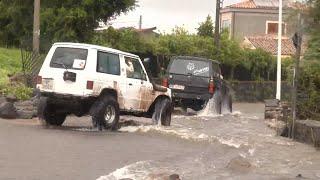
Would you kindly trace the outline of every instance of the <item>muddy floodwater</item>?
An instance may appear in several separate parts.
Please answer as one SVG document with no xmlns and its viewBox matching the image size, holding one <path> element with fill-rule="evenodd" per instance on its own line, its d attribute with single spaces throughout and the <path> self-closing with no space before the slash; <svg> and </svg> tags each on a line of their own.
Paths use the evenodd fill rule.
<svg viewBox="0 0 320 180">
<path fill-rule="evenodd" d="M 197 116 L 193 111 L 184 112 L 176 111 L 172 119 L 172 127 L 151 126 L 151 120 L 133 117 L 122 117 L 122 128 L 117 132 L 98 132 L 90 128 L 89 118 L 69 118 L 63 128 L 44 128 L 38 125 L 36 120 L 0 120 L 0 179 L 75 179 L 80 180 L 84 179 L 113 180 L 128 178 L 135 179 L 164 179 L 171 174 L 179 174 L 181 179 L 193 180 L 232 179 L 320 179 L 320 152 L 311 146 L 292 141 L 275 135 L 275 131 L 267 127 L 263 119 L 264 104 L 235 104 L 235 111 L 231 114 L 219 116 L 201 114 Z"/>
</svg>

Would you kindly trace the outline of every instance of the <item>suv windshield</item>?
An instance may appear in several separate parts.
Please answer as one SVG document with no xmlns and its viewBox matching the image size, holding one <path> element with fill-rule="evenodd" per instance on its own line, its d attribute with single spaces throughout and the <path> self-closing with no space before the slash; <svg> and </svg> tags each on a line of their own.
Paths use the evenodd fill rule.
<svg viewBox="0 0 320 180">
<path fill-rule="evenodd" d="M 205 77 L 209 77 L 210 75 L 210 66 L 209 62 L 204 61 L 192 60 L 174 59 L 169 69 L 169 73 L 174 74 L 187 75 L 200 76 Z"/>
<path fill-rule="evenodd" d="M 87 49 L 71 48 L 62 47 L 58 47 L 55 51 L 51 61 L 50 63 L 50 67 L 57 68 L 76 69 L 84 69 L 85 67 L 86 62 L 88 54 L 88 50 Z"/>
</svg>

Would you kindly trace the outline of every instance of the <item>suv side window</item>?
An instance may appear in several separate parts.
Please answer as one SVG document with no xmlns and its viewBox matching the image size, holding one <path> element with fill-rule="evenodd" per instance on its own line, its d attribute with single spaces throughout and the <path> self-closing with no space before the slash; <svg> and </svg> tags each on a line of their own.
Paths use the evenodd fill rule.
<svg viewBox="0 0 320 180">
<path fill-rule="evenodd" d="M 109 53 L 105 52 L 98 51 L 97 58 L 97 72 L 109 74 L 114 75 L 120 75 L 120 60 L 119 55 Z"/>
<path fill-rule="evenodd" d="M 138 79 L 145 80 L 146 82 L 146 75 L 138 59 L 131 58 L 129 57 L 125 57 L 126 70 L 127 78 Z"/>
</svg>

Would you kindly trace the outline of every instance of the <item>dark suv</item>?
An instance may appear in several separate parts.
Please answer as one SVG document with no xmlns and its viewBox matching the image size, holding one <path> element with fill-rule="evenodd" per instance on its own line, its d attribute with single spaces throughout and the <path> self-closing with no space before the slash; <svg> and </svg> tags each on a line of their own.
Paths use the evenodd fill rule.
<svg viewBox="0 0 320 180">
<path fill-rule="evenodd" d="M 221 114 L 224 109 L 228 110 L 230 113 L 232 110 L 232 101 L 229 88 L 226 82 L 224 81 L 222 76 L 219 62 L 208 59 L 193 57 L 183 56 L 179 56 L 171 59 L 171 60 L 168 66 L 167 73 L 165 77 L 162 81 L 162 85 L 168 87 L 172 89 L 172 96 L 175 107 L 181 107 L 185 109 L 190 108 L 196 111 L 199 111 L 205 108 L 209 101 L 212 100 L 214 108 L 217 113 Z"/>
</svg>

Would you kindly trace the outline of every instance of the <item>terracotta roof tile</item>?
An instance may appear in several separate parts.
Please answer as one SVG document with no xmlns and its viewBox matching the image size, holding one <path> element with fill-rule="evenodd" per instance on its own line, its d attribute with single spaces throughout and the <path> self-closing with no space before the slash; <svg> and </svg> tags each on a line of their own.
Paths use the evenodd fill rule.
<svg viewBox="0 0 320 180">
<path fill-rule="evenodd" d="M 253 0 L 247 0 L 249 1 L 245 1 L 230 5 L 231 6 L 227 6 L 227 7 L 234 8 L 250 8 L 254 9 L 252 8 L 257 8 L 257 7 Z"/>
<path fill-rule="evenodd" d="M 279 5 L 279 0 L 244 0 L 244 1 L 234 4 L 227 6 L 227 8 L 247 9 L 278 9 Z M 284 7 L 285 6 L 286 6 L 293 0 L 283 0 Z"/>
<path fill-rule="evenodd" d="M 255 48 L 260 48 L 275 55 L 277 54 L 278 48 L 278 39 L 274 36 L 255 36 L 251 37 L 247 37 L 247 38 Z M 286 37 L 282 39 L 282 55 L 294 55 L 296 50 L 291 39 L 292 38 L 286 38 Z"/>
</svg>

